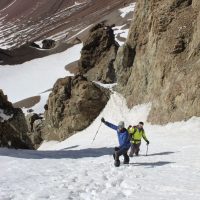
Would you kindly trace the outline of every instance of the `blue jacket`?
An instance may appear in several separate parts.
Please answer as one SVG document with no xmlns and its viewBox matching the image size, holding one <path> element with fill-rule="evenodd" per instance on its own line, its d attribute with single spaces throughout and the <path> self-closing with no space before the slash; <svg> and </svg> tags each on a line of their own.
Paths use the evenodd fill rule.
<svg viewBox="0 0 200 200">
<path fill-rule="evenodd" d="M 118 138 L 119 144 L 120 145 L 119 148 L 122 149 L 129 149 L 131 144 L 130 145 L 130 140 L 128 131 L 124 128 L 121 133 L 120 131 L 119 133 L 118 126 L 115 125 L 111 123 L 106 121 L 105 124 L 106 125 L 111 128 L 117 131 Z"/>
</svg>

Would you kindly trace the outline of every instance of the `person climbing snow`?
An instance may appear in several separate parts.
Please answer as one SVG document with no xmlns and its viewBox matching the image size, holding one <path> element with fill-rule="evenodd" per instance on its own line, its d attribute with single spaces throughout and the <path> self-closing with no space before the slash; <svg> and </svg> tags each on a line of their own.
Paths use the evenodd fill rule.
<svg viewBox="0 0 200 200">
<path fill-rule="evenodd" d="M 139 154 L 141 142 L 142 137 L 146 142 L 148 146 L 149 144 L 149 142 L 145 134 L 145 132 L 143 128 L 144 124 L 143 122 L 138 122 L 140 123 L 136 126 L 132 126 L 134 127 L 130 126 L 128 127 L 128 131 L 130 135 L 131 145 L 131 149 L 129 155 L 131 157 L 133 157 L 134 153 L 137 157 Z"/>
<path fill-rule="evenodd" d="M 114 160 L 114 164 L 117 168 L 118 167 L 120 166 L 120 162 L 119 158 L 122 154 L 124 157 L 124 164 L 129 164 L 129 157 L 127 153 L 131 145 L 130 143 L 129 134 L 127 130 L 124 126 L 124 122 L 123 121 L 119 122 L 118 126 L 115 125 L 109 122 L 105 121 L 105 119 L 103 118 L 100 120 L 107 126 L 117 131 L 118 139 L 119 143 L 119 147 L 115 147 L 114 150 L 113 157 L 115 161 Z"/>
</svg>

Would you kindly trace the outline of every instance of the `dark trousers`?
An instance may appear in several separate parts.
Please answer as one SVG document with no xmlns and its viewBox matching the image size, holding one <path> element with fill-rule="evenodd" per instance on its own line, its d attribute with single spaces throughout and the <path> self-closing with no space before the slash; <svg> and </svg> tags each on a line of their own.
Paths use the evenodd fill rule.
<svg viewBox="0 0 200 200">
<path fill-rule="evenodd" d="M 131 157 L 133 157 L 134 153 L 137 157 L 139 154 L 141 142 L 136 144 L 135 143 L 131 143 L 131 149 L 129 155 Z"/>
<path fill-rule="evenodd" d="M 115 147 L 113 155 L 113 157 L 115 161 L 116 162 L 120 162 L 119 159 L 119 157 L 123 155 L 124 159 L 124 163 L 127 164 L 129 163 L 129 157 L 127 153 L 128 151 L 128 149 L 120 149 L 117 147 Z"/>
</svg>

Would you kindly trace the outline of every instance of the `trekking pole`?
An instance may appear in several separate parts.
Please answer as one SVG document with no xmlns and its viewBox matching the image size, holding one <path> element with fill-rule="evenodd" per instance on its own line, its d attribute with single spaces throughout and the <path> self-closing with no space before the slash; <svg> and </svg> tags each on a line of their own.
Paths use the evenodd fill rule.
<svg viewBox="0 0 200 200">
<path fill-rule="evenodd" d="M 148 153 L 148 145 L 147 143 L 146 155 L 147 157 Z"/>
<path fill-rule="evenodd" d="M 93 143 L 100 129 L 102 122 L 101 122 L 94 137 L 91 144 Z"/>
</svg>

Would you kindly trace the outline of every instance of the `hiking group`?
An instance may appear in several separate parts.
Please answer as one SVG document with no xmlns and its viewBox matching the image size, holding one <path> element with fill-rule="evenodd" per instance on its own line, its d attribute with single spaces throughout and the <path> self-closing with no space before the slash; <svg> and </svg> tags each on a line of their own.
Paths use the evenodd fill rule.
<svg viewBox="0 0 200 200">
<path fill-rule="evenodd" d="M 103 118 L 100 120 L 107 126 L 115 130 L 116 130 L 118 138 L 119 143 L 119 147 L 115 147 L 114 150 L 113 156 L 114 160 L 114 165 L 117 167 L 121 166 L 120 165 L 120 161 L 119 157 L 123 155 L 124 159 L 124 164 L 129 164 L 129 157 L 133 157 L 134 153 L 137 157 L 139 154 L 142 137 L 146 142 L 148 146 L 149 144 L 149 142 L 145 134 L 145 132 L 143 128 L 144 124 L 143 122 L 138 122 L 140 123 L 136 126 L 129 126 L 128 129 L 126 129 L 123 121 L 120 121 L 118 125 L 115 125 L 107 121 Z M 128 151 L 130 147 L 130 152 L 128 156 Z"/>
</svg>

